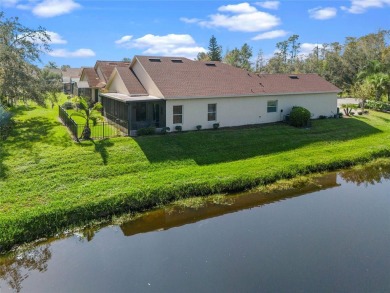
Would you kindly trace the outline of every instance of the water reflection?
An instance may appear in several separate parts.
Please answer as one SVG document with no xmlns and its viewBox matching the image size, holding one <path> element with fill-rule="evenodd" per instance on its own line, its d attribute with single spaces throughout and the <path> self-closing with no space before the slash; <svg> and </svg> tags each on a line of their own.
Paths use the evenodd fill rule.
<svg viewBox="0 0 390 293">
<path fill-rule="evenodd" d="M 48 267 L 48 261 L 51 259 L 52 255 L 48 244 L 36 247 L 32 250 L 19 253 L 15 253 L 11 254 L 7 257 L 1 258 L 0 256 L 0 279 L 5 280 L 9 287 L 16 292 L 20 292 L 22 289 L 22 282 L 29 277 L 29 271 L 37 271 L 42 273 L 46 271 Z M 1 292 L 1 286 L 0 289 Z"/>
<path fill-rule="evenodd" d="M 361 235 L 368 237 L 369 231 L 375 231 L 375 227 L 379 226 L 378 223 L 383 223 L 383 217 L 378 220 L 375 225 L 370 226 L 368 221 L 365 220 L 356 226 L 356 219 L 366 210 L 368 215 L 381 215 L 376 211 L 366 209 L 368 205 L 360 200 L 356 201 L 354 199 L 354 204 L 363 203 L 357 208 L 349 208 L 351 213 L 356 210 L 360 211 L 355 218 L 353 213 L 346 218 L 338 217 L 336 212 L 340 209 L 340 215 L 345 215 L 346 208 L 352 206 L 351 202 L 338 196 L 333 199 L 336 201 L 328 201 L 322 196 L 309 200 L 313 205 L 308 204 L 301 200 L 295 207 L 297 212 L 294 215 L 294 201 L 288 201 L 283 205 L 271 205 L 271 204 L 288 199 L 300 197 L 300 196 L 322 190 L 330 190 L 327 192 L 332 192 L 331 188 L 340 187 L 339 181 L 352 182 L 358 185 L 365 184 L 366 186 L 376 184 L 381 182 L 385 179 L 390 179 L 390 162 L 387 164 L 373 164 L 364 167 L 338 172 L 328 173 L 322 176 L 314 178 L 309 184 L 304 184 L 295 188 L 287 189 L 281 189 L 265 193 L 258 192 L 237 194 L 228 196 L 228 200 L 224 202 L 216 202 L 209 198 L 205 198 L 205 204 L 198 208 L 187 208 L 180 206 L 174 205 L 151 211 L 134 220 L 121 225 L 119 230 L 126 236 L 130 236 L 145 233 L 152 231 L 167 230 L 204 220 L 214 218 L 233 213 L 237 213 L 231 216 L 237 217 L 244 213 L 239 213 L 236 212 L 260 207 L 264 216 L 263 223 L 267 220 L 271 221 L 270 225 L 261 226 L 261 230 L 258 226 L 250 228 L 252 221 L 243 221 L 239 231 L 233 230 L 231 235 L 241 235 L 240 241 L 240 245 L 248 245 L 248 249 L 245 253 L 252 253 L 256 258 L 255 250 L 247 243 L 257 243 L 256 245 L 263 245 L 262 249 L 275 257 L 282 252 L 287 252 L 278 260 L 282 263 L 286 257 L 294 258 L 294 253 L 288 254 L 292 247 L 302 248 L 305 253 L 329 238 L 330 243 L 325 244 L 321 249 L 312 251 L 313 258 L 319 259 L 323 262 L 320 267 L 325 268 L 330 265 L 326 262 L 330 257 L 326 257 L 322 260 L 318 251 L 325 250 L 329 255 L 333 255 L 339 251 L 341 235 L 345 235 L 354 236 L 352 227 L 358 226 L 361 229 L 356 236 L 354 243 L 358 243 L 362 239 Z M 78 247 L 74 246 L 65 245 L 58 250 L 48 242 L 44 245 L 40 245 L 28 251 L 12 253 L 6 256 L 0 257 L 0 293 L 7 289 L 19 292 L 23 290 L 22 284 L 26 287 L 41 284 L 35 280 L 38 278 L 29 277 L 37 273 L 33 272 L 44 273 L 53 269 L 53 267 L 59 267 L 68 273 L 71 271 L 76 270 L 70 283 L 63 286 L 64 291 L 71 291 L 71 285 L 81 289 L 80 284 L 78 284 L 75 276 L 82 276 L 87 278 L 96 279 L 96 286 L 94 288 L 98 291 L 103 291 L 103 285 L 99 283 L 104 277 L 106 273 L 109 282 L 118 275 L 108 273 L 115 270 L 119 274 L 117 269 L 126 272 L 126 269 L 133 271 L 134 276 L 133 283 L 143 276 L 136 275 L 137 270 L 132 267 L 129 268 L 130 264 L 136 263 L 143 268 L 147 268 L 154 267 L 155 260 L 159 258 L 163 259 L 164 267 L 166 260 L 170 254 L 172 263 L 184 261 L 186 267 L 192 260 L 187 262 L 183 257 L 176 259 L 172 257 L 172 255 L 177 255 L 177 250 L 173 253 L 166 252 L 172 245 L 171 239 L 168 239 L 168 244 L 150 240 L 153 233 L 141 235 L 138 237 L 121 237 L 120 245 L 116 246 L 109 241 L 113 240 L 108 237 L 104 238 L 95 235 L 102 235 L 96 231 L 102 227 L 86 229 L 77 234 L 77 243 L 81 243 L 84 250 L 80 250 L 77 254 Z M 228 216 L 216 219 L 222 224 L 210 233 L 207 238 L 192 239 L 188 241 L 199 241 L 193 248 L 199 246 L 201 252 L 208 248 L 201 246 L 205 239 L 214 241 L 218 244 L 214 245 L 223 251 L 223 243 L 219 243 L 212 239 L 213 233 L 224 233 L 230 229 L 225 229 Z M 133 249 L 129 248 L 129 242 L 133 239 L 139 240 L 142 236 L 147 238 L 149 242 L 142 242 L 139 246 L 135 245 Z M 384 265 L 378 265 L 374 262 L 372 269 L 376 267 L 381 268 L 386 268 L 386 249 L 376 261 L 379 262 L 383 259 Z M 245 228 L 258 233 L 258 239 L 254 238 L 246 239 Z M 273 218 L 273 214 L 266 210 L 275 210 L 275 207 L 285 206 L 291 204 L 286 208 L 282 208 L 277 217 Z M 369 254 L 365 249 L 365 245 L 361 250 L 357 250 L 356 254 L 351 253 L 351 258 L 346 260 L 355 260 L 357 256 L 363 253 Z M 89 255 L 89 261 L 93 262 L 103 260 L 99 265 L 84 266 L 88 261 L 83 260 L 84 255 Z M 181 235 L 176 238 L 181 240 L 172 242 L 179 243 L 194 235 L 193 231 L 189 231 L 183 238 Z M 107 264 L 107 270 L 103 274 L 101 278 L 96 278 L 95 274 L 100 270 L 92 271 L 96 268 L 106 268 Z M 302 272 L 304 269 L 304 258 L 299 258 L 298 263 L 294 263 L 295 259 L 290 261 L 293 266 L 297 266 L 302 262 Z M 247 262 L 242 262 L 242 258 L 236 257 L 232 263 L 239 265 L 240 261 L 242 266 L 246 266 Z M 297 215 L 301 215 L 307 210 L 314 214 L 309 217 L 302 216 L 302 223 Z M 360 193 L 356 189 L 351 194 L 364 196 L 368 192 L 364 188 Z M 73 266 L 64 264 L 71 258 L 73 254 L 78 256 L 74 260 Z M 158 243 L 158 249 L 152 249 L 143 251 L 143 247 L 149 247 L 154 243 Z M 51 248 L 56 256 L 62 254 L 63 259 L 51 260 L 52 256 Z M 343 186 L 335 191 L 344 194 L 349 194 L 343 189 L 347 184 L 343 184 Z M 325 226 L 321 226 L 322 217 L 326 217 L 330 214 L 328 222 L 325 221 Z M 201 272 L 203 264 L 198 267 L 194 266 L 193 272 Z M 333 240 L 338 242 L 334 251 L 329 251 L 329 247 L 333 247 Z M 383 235 L 382 230 L 380 228 L 378 234 L 374 234 L 373 238 L 378 239 L 379 235 Z M 376 208 L 382 208 L 387 205 L 376 202 L 378 206 L 372 205 Z M 253 266 L 254 270 L 260 270 L 255 260 Z M 283 219 L 282 215 L 288 215 L 292 211 L 293 217 L 287 217 Z M 281 229 L 277 232 L 277 227 L 283 227 L 287 223 L 286 230 Z M 50 280 L 53 286 L 57 285 L 58 280 Z M 321 209 L 327 205 L 329 208 L 328 213 Z M 150 256 L 150 263 L 145 265 L 147 258 L 145 255 Z M 276 269 L 282 277 L 281 271 L 285 264 L 281 267 Z M 167 279 L 167 284 L 173 284 L 176 280 L 171 280 Z M 260 272 L 259 275 L 267 275 L 267 270 Z M 326 276 L 327 270 L 323 275 L 313 276 L 321 278 Z M 288 235 L 285 241 L 281 240 L 282 235 Z M 355 219 L 346 226 L 347 219 Z M 183 255 L 187 254 L 187 245 L 183 250 Z M 130 276 L 124 277 L 126 286 Z M 161 249 L 164 250 L 163 256 L 158 254 Z M 271 261 L 267 264 L 272 267 L 275 263 Z M 217 250 L 209 255 L 217 254 L 221 251 Z M 51 239 L 50 241 L 61 242 L 59 239 Z M 191 225 L 181 230 L 190 230 Z M 113 259 L 112 263 L 108 262 L 109 257 Z M 173 272 L 168 275 L 174 276 L 177 272 Z M 276 252 L 269 248 L 275 246 Z M 224 257 L 221 259 L 226 259 L 226 254 L 220 254 Z M 305 225 L 307 225 L 307 234 L 305 234 Z M 175 228 L 166 233 L 175 232 Z M 350 241 L 349 239 L 344 242 L 349 245 Z M 383 243 L 378 240 L 371 243 Z M 378 251 L 377 247 L 369 251 Z M 118 255 L 115 259 L 115 251 L 118 251 Z M 291 219 L 298 219 L 295 223 L 293 220 L 290 224 Z M 262 221 L 255 221 L 259 226 Z M 345 225 L 344 231 L 339 227 Z M 220 262 L 220 259 L 214 259 L 215 262 Z M 341 263 L 336 263 L 336 268 L 338 264 L 342 268 Z M 352 271 L 349 267 L 345 272 Z M 285 276 L 292 275 L 289 271 Z M 317 264 L 312 267 L 317 270 Z M 294 234 L 294 227 L 298 227 Z M 380 185 L 372 187 L 377 189 Z M 159 236 L 160 241 L 164 236 Z M 125 238 L 130 241 L 125 243 Z M 86 244 L 91 244 L 87 249 Z M 286 247 L 281 245 L 286 242 Z M 269 229 L 269 235 L 265 232 Z M 76 251 L 71 249 L 77 247 Z M 262 257 L 259 260 L 265 261 Z M 321 213 L 321 217 L 316 216 Z M 326 226 L 326 222 L 331 224 Z M 235 239 L 230 238 L 231 242 Z M 310 241 L 315 241 L 311 244 L 310 245 Z M 224 264 L 228 267 L 229 263 Z M 387 187 L 383 185 L 382 189 Z M 228 253 L 234 252 L 234 249 Z M 152 255 L 153 251 L 157 253 Z M 128 287 L 122 287 L 122 290 Z M 192 270 L 189 266 L 187 269 Z M 336 233 L 340 230 L 340 234 Z M 242 276 L 242 280 L 246 279 Z M 194 282 L 198 279 L 194 278 Z M 310 268 L 310 261 L 308 265 Z"/>
<path fill-rule="evenodd" d="M 253 193 L 248 192 L 230 196 L 227 204 L 221 204 L 211 201 L 207 201 L 201 208 L 185 208 L 178 206 L 171 206 L 151 211 L 139 218 L 124 224 L 120 228 L 125 236 L 131 236 L 136 234 L 149 232 L 151 231 L 166 230 L 188 224 L 211 218 L 217 217 L 222 215 L 273 203 L 278 201 L 300 196 L 305 194 L 338 186 L 337 181 L 337 173 L 329 173 L 315 179 L 312 183 L 301 187 L 284 190 L 277 190 L 270 193 L 263 193 L 259 192 Z"/>
<path fill-rule="evenodd" d="M 363 167 L 346 170 L 339 172 L 340 176 L 347 182 L 352 182 L 359 186 L 363 184 L 366 186 L 381 183 L 383 179 L 390 179 L 390 163 L 388 164 L 371 164 Z"/>
</svg>

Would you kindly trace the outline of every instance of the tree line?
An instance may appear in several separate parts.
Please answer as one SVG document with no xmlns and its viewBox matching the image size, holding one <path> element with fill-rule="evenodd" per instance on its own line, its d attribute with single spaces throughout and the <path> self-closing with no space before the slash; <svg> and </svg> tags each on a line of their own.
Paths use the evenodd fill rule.
<svg viewBox="0 0 390 293">
<path fill-rule="evenodd" d="M 45 105 L 48 99 L 54 104 L 57 100 L 57 93 L 61 90 L 62 84 L 61 79 L 61 75 L 52 71 L 48 68 L 40 69 L 36 64 L 41 61 L 40 55 L 50 50 L 49 44 L 50 37 L 44 28 L 31 29 L 21 24 L 17 17 L 11 18 L 6 18 L 3 12 L 0 12 L 0 104 L 11 106 L 20 101 L 25 102 L 32 100 L 41 105 Z"/>
<path fill-rule="evenodd" d="M 246 43 L 240 48 L 229 50 L 222 56 L 222 47 L 217 42 L 215 36 L 210 37 L 208 51 L 199 53 L 196 60 L 209 61 L 220 61 L 252 72 L 273 74 L 274 73 L 288 73 L 292 74 L 305 73 L 316 73 L 343 90 L 343 94 L 354 96 L 362 99 L 373 98 L 377 100 L 390 100 L 390 48 L 389 44 L 390 30 L 379 30 L 378 32 L 365 35 L 361 37 L 346 37 L 344 43 L 335 42 L 328 44 L 318 44 L 310 53 L 305 55 L 301 54 L 301 44 L 299 40 L 299 35 L 292 35 L 286 40 L 276 43 L 275 53 L 270 59 L 266 60 L 262 50 L 258 51 L 257 56 L 253 59 L 253 49 Z"/>
</svg>

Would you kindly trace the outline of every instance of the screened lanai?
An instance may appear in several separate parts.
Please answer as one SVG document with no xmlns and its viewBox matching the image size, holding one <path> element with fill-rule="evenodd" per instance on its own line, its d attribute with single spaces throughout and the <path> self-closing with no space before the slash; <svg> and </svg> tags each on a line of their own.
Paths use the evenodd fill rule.
<svg viewBox="0 0 390 293">
<path fill-rule="evenodd" d="M 105 93 L 100 95 L 103 108 L 103 115 L 108 119 L 116 123 L 122 128 L 126 129 L 129 135 L 134 135 L 136 131 L 142 128 L 151 127 L 162 128 L 166 126 L 165 100 L 152 96 L 132 96 L 116 93 Z"/>
</svg>

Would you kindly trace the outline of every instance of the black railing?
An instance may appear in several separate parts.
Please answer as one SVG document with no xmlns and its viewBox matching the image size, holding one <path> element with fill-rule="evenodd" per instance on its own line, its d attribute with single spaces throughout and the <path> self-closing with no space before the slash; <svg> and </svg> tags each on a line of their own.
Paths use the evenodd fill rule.
<svg viewBox="0 0 390 293">
<path fill-rule="evenodd" d="M 127 126 L 126 128 L 122 126 L 118 127 L 119 125 L 113 122 L 108 120 L 109 121 L 99 121 L 94 125 L 91 121 L 90 124 L 91 134 L 90 138 L 95 139 L 101 139 L 122 136 L 127 136 Z M 73 135 L 77 141 L 82 138 L 84 129 L 86 124 L 79 124 L 74 121 L 70 116 L 65 109 L 60 106 L 59 109 L 59 116 L 62 121 L 68 128 Z"/>
</svg>

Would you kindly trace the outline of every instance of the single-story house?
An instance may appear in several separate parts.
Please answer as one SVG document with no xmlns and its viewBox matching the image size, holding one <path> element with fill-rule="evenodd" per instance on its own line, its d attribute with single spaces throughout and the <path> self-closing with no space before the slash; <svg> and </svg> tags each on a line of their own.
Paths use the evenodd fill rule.
<svg viewBox="0 0 390 293">
<path fill-rule="evenodd" d="M 98 60 L 93 68 L 84 68 L 81 74 L 80 79 L 81 85 L 85 90 L 82 90 L 83 94 L 89 97 L 94 101 L 99 101 L 99 92 L 103 91 L 111 74 L 116 67 L 129 67 L 131 63 L 120 61 L 104 61 Z M 85 84 L 89 84 L 87 88 L 85 86 Z M 88 88 L 90 90 L 86 90 Z"/>
<path fill-rule="evenodd" d="M 106 116 L 111 120 L 120 121 L 123 125 L 127 124 L 129 134 L 134 134 L 137 129 L 149 126 L 154 126 L 158 128 L 167 127 L 174 131 L 176 126 L 181 126 L 183 130 L 195 130 L 199 124 L 204 129 L 213 128 L 213 124 L 219 123 L 220 127 L 227 127 L 283 121 L 294 105 L 307 108 L 312 114 L 313 118 L 337 114 L 337 94 L 341 90 L 316 74 L 256 74 L 219 62 L 194 61 L 186 58 L 178 57 L 157 57 L 135 56 L 129 67 L 116 68 L 109 77 L 104 93 L 100 94 Z"/>
<path fill-rule="evenodd" d="M 63 92 L 67 94 L 72 94 L 73 92 L 73 87 L 74 83 L 73 79 L 79 79 L 82 71 L 82 68 L 66 68 L 63 70 L 61 70 L 63 87 Z"/>
</svg>

